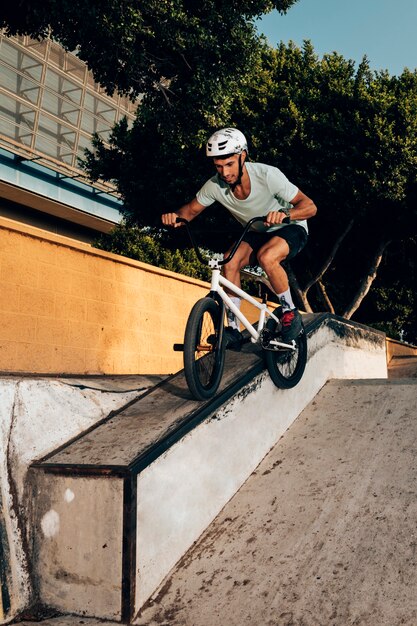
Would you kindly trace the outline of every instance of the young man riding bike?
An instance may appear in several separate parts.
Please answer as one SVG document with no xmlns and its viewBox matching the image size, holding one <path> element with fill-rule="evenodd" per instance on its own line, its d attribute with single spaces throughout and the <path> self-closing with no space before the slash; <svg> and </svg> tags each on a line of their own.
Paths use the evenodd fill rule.
<svg viewBox="0 0 417 626">
<path fill-rule="evenodd" d="M 248 150 L 246 139 L 242 132 L 234 128 L 225 128 L 215 132 L 209 139 L 206 146 L 206 155 L 212 159 L 218 173 L 207 181 L 193 199 L 175 212 L 162 214 L 163 225 L 175 227 L 183 225 L 176 223 L 177 217 L 191 220 L 217 200 L 243 225 L 256 216 L 266 215 L 266 222 L 255 224 L 245 237 L 235 256 L 224 268 L 225 277 L 240 288 L 240 270 L 247 265 L 259 264 L 266 274 L 282 306 L 282 335 L 285 341 L 295 340 L 302 328 L 301 317 L 292 300 L 287 273 L 281 264 L 284 260 L 293 258 L 306 244 L 308 236 L 307 220 L 318 212 L 314 202 L 289 181 L 278 168 L 260 163 L 247 162 Z M 228 348 L 240 349 L 242 341 L 238 320 L 228 311 Z M 232 296 L 233 302 L 240 308 L 240 298 Z M 287 224 L 282 222 L 287 218 L 291 221 Z"/>
</svg>

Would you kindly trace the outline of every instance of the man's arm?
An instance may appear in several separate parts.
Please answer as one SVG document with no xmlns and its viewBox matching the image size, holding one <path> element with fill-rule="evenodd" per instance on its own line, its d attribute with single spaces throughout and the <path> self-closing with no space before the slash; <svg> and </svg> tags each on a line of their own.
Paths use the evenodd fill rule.
<svg viewBox="0 0 417 626">
<path fill-rule="evenodd" d="M 290 202 L 293 206 L 289 211 L 291 221 L 292 220 L 304 220 L 314 216 L 317 212 L 317 207 L 311 199 L 299 190 L 295 196 Z M 277 211 L 273 211 L 268 214 L 267 218 L 266 225 L 281 224 L 286 217 L 285 213 Z"/>
<path fill-rule="evenodd" d="M 170 226 L 174 227 L 183 226 L 183 224 L 176 222 L 177 217 L 180 217 L 190 221 L 193 219 L 206 208 L 206 207 L 198 202 L 196 198 L 195 198 L 188 203 L 184 205 L 176 212 L 168 213 L 162 215 L 162 223 L 166 226 Z"/>
</svg>

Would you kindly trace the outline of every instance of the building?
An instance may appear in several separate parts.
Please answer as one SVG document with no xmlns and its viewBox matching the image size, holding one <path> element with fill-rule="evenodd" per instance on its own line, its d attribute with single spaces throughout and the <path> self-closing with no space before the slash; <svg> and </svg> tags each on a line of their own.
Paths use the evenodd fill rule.
<svg viewBox="0 0 417 626">
<path fill-rule="evenodd" d="M 119 211 L 121 203 L 113 186 L 107 183 L 91 183 L 80 168 L 79 159 L 83 157 L 85 148 L 90 147 L 92 134 L 97 133 L 105 142 L 114 124 L 124 116 L 133 121 L 137 104 L 122 96 L 109 97 L 101 86 L 96 83 L 86 65 L 73 54 L 64 51 L 62 47 L 50 40 L 36 41 L 27 36 L 7 37 L 0 34 L 0 216 L 5 217 L 88 242 L 95 238 L 99 232 L 108 232 L 122 218 Z"/>
</svg>

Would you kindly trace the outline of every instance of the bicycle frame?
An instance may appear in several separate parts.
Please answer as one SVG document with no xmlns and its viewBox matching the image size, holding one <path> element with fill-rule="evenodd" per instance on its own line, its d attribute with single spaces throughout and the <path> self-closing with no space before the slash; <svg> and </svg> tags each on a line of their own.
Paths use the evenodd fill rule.
<svg viewBox="0 0 417 626">
<path fill-rule="evenodd" d="M 210 266 L 212 270 L 211 289 L 211 294 L 217 293 L 227 306 L 239 320 L 250 334 L 252 343 L 257 343 L 260 338 L 261 332 L 265 326 L 267 315 L 279 323 L 279 319 L 269 310 L 265 302 L 260 303 L 254 298 L 222 276 L 220 272 L 220 268 Z M 255 307 L 260 311 L 258 325 L 256 330 L 247 318 L 233 302 L 230 297 L 223 288 L 223 286 Z M 271 344 L 277 347 L 289 348 L 294 349 L 294 344 L 283 343 L 272 339 Z M 216 263 L 216 261 L 210 261 L 210 263 Z"/>
<path fill-rule="evenodd" d="M 254 222 L 259 221 L 265 221 L 266 217 L 254 217 L 246 225 L 241 235 L 234 245 L 228 257 L 222 260 L 214 259 L 210 259 L 208 264 L 212 271 L 211 286 L 211 295 L 218 294 L 222 300 L 239 320 L 250 334 L 252 343 L 257 343 L 260 339 L 261 333 L 265 326 L 267 315 L 279 323 L 279 319 L 268 309 L 266 302 L 260 303 L 250 295 L 221 275 L 221 267 L 230 261 L 235 254 L 246 233 Z M 260 311 L 258 325 L 256 330 L 246 317 L 233 302 L 230 297 L 223 288 L 223 286 L 236 295 L 248 302 Z M 181 222 L 185 225 L 192 244 L 196 252 L 198 259 L 204 264 L 208 263 L 202 256 L 200 251 L 194 240 L 192 233 L 188 226 L 188 221 L 183 218 L 177 218 L 177 222 Z M 273 339 L 269 344 L 275 347 L 295 350 L 295 342 L 286 343 Z"/>
<path fill-rule="evenodd" d="M 224 335 L 224 318 L 225 306 L 232 312 L 249 333 L 252 343 L 259 343 L 264 361 L 272 381 L 278 388 L 290 389 L 299 383 L 304 372 L 307 360 L 307 342 L 306 335 L 302 328 L 297 338 L 288 343 L 283 343 L 280 330 L 281 313 L 279 308 L 272 312 L 267 307 L 267 291 L 260 292 L 261 302 L 221 275 L 221 268 L 232 259 L 249 228 L 256 221 L 265 221 L 266 217 L 256 217 L 249 221 L 238 240 L 227 257 L 222 259 L 204 258 L 194 240 L 186 219 L 177 217 L 177 222 L 184 222 L 198 258 L 203 264 L 208 265 L 211 271 L 211 290 L 208 296 L 200 298 L 192 307 L 186 325 L 183 344 L 174 344 L 174 350 L 183 351 L 184 374 L 187 385 L 193 397 L 197 400 L 207 400 L 213 397 L 220 385 L 225 365 L 225 349 L 240 349 L 242 343 L 240 333 L 238 346 L 234 347 Z M 230 294 L 234 294 L 259 310 L 258 324 L 253 325 L 234 303 Z M 272 288 L 265 279 L 260 278 L 260 282 Z"/>
</svg>

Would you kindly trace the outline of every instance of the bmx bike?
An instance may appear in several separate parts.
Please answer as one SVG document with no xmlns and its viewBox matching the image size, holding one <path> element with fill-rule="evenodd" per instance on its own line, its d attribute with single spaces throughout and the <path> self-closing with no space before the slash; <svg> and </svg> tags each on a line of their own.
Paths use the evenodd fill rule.
<svg viewBox="0 0 417 626">
<path fill-rule="evenodd" d="M 194 398 L 198 400 L 205 400 L 214 396 L 220 384 L 225 364 L 226 333 L 224 331 L 225 305 L 233 312 L 250 335 L 250 341 L 261 346 L 268 371 L 272 380 L 277 387 L 287 389 L 294 387 L 301 380 L 307 361 L 307 341 L 304 326 L 297 338 L 291 341 L 284 341 L 280 333 L 281 325 L 282 307 L 278 306 L 272 313 L 267 307 L 267 291 L 263 290 L 261 303 L 221 275 L 221 267 L 230 261 L 234 256 L 246 233 L 255 222 L 265 221 L 266 217 L 255 217 L 249 221 L 227 257 L 221 260 L 216 258 L 205 259 L 195 241 L 187 219 L 177 218 L 178 223 L 183 223 L 200 262 L 209 265 L 212 272 L 211 279 L 211 288 L 208 296 L 197 301 L 191 310 L 186 326 L 183 345 L 174 346 L 174 349 L 183 350 L 184 368 L 187 385 Z M 223 288 L 245 300 L 259 310 L 258 323 L 254 326 L 236 306 Z"/>
</svg>

